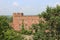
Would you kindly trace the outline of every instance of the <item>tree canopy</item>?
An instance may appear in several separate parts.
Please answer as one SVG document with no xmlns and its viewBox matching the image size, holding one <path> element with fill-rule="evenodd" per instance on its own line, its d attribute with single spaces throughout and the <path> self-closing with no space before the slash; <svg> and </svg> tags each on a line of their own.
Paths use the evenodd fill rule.
<svg viewBox="0 0 60 40">
<path fill-rule="evenodd" d="M 55 40 L 55 39 L 59 40 L 60 38 L 60 6 L 58 5 L 55 7 L 51 7 L 47 6 L 46 11 L 43 11 L 39 16 L 43 18 L 45 18 L 43 19 L 47 22 L 45 23 L 44 23 L 40 21 L 41 22 L 37 25 L 39 26 L 34 27 L 36 31 L 37 28 L 37 30 L 34 35 L 35 39 L 34 37 L 34 40 L 41 40 L 39 39 L 44 40 Z"/>
</svg>

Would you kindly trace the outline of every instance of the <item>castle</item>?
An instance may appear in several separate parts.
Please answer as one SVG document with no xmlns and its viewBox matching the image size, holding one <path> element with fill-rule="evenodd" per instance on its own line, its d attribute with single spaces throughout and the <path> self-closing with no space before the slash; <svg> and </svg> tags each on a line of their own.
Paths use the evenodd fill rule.
<svg viewBox="0 0 60 40">
<path fill-rule="evenodd" d="M 29 30 L 30 27 L 31 29 L 31 25 L 34 24 L 38 24 L 40 19 L 39 16 L 35 15 L 25 15 L 22 13 L 13 13 L 13 28 L 16 30 L 21 30 L 23 24 L 24 24 L 24 28 L 27 30 Z"/>
</svg>

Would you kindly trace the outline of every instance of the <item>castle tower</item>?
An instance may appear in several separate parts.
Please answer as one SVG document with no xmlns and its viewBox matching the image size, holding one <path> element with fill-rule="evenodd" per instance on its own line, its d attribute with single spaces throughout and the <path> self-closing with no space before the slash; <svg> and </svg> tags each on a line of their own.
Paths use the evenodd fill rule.
<svg viewBox="0 0 60 40">
<path fill-rule="evenodd" d="M 22 17 L 23 15 L 23 13 L 13 13 L 13 28 L 16 30 L 20 30 L 19 24 L 20 25 L 19 23 L 21 15 Z"/>
</svg>

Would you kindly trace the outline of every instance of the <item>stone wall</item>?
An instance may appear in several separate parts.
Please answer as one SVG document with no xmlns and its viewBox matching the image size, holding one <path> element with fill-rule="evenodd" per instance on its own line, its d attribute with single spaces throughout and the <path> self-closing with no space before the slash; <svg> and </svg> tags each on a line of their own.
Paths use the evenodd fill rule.
<svg viewBox="0 0 60 40">
<path fill-rule="evenodd" d="M 13 13 L 13 28 L 16 30 L 21 30 L 22 26 L 22 24 L 24 24 L 24 28 L 28 30 L 30 29 L 32 24 L 38 24 L 40 19 L 39 16 L 35 15 L 23 15 L 23 13 Z"/>
</svg>

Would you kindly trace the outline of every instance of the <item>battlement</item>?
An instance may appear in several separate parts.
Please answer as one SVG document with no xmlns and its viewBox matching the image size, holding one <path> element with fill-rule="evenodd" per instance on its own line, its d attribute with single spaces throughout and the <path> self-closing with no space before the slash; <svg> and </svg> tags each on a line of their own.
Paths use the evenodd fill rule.
<svg viewBox="0 0 60 40">
<path fill-rule="evenodd" d="M 13 16 L 23 16 L 23 13 L 13 13 Z"/>
</svg>

